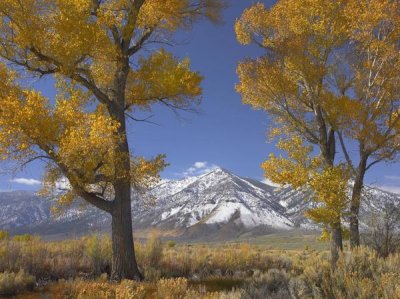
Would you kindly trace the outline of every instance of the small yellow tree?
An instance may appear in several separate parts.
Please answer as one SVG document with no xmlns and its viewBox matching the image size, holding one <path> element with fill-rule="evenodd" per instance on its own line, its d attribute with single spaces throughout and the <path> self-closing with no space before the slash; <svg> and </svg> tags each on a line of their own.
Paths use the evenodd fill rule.
<svg viewBox="0 0 400 299">
<path fill-rule="evenodd" d="M 315 207 L 308 210 L 305 215 L 314 221 L 323 225 L 331 235 L 331 248 L 333 266 L 339 257 L 338 252 L 338 248 L 343 248 L 341 231 L 342 232 L 341 220 L 348 206 L 349 199 L 347 190 L 350 176 L 350 173 L 345 164 L 341 164 L 334 166 L 327 166 L 323 161 L 319 155 L 313 155 L 313 147 L 305 144 L 303 140 L 297 134 L 288 138 L 280 140 L 277 145 L 278 149 L 284 152 L 287 155 L 278 157 L 274 154 L 270 154 L 269 158 L 262 166 L 266 176 L 274 182 L 283 185 L 289 185 L 305 194 L 311 194 L 311 198 L 315 203 Z"/>
<path fill-rule="evenodd" d="M 12 159 L 23 165 L 39 158 L 47 163 L 46 187 L 54 186 L 60 177 L 67 177 L 72 189 L 60 199 L 67 203 L 77 196 L 112 215 L 112 279 L 143 279 L 135 260 L 132 231 L 131 198 L 132 186 L 139 188 L 147 186 L 154 181 L 165 164 L 162 156 L 149 160 L 131 155 L 127 137 L 127 121 L 138 109 L 150 109 L 152 104 L 160 103 L 169 107 L 186 109 L 197 103 L 202 91 L 200 85 L 202 78 L 198 73 L 191 71 L 188 59 L 179 60 L 165 50 L 153 46 L 149 52 L 141 54 L 141 50 L 148 45 L 163 42 L 177 30 L 187 28 L 202 16 L 217 22 L 223 3 L 217 0 L 27 0 L 22 1 L 2 0 L 0 4 L 0 55 L 4 63 L 0 67 L 0 159 L 5 160 Z M 58 95 L 54 103 L 24 83 L 26 77 L 53 75 L 57 82 Z"/>
</svg>

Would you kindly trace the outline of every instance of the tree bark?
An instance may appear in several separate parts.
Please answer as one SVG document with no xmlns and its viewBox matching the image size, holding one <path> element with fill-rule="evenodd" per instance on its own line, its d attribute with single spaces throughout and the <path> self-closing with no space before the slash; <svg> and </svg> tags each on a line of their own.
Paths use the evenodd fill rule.
<svg viewBox="0 0 400 299">
<path fill-rule="evenodd" d="M 339 258 L 339 252 L 343 252 L 342 232 L 341 225 L 339 222 L 338 224 L 332 225 L 331 228 L 331 239 L 330 243 L 331 259 L 331 263 L 333 270 L 336 266 L 336 264 Z"/>
<path fill-rule="evenodd" d="M 359 222 L 359 212 L 365 175 L 367 162 L 367 157 L 362 156 L 358 167 L 356 176 L 355 181 L 353 186 L 352 195 L 350 206 L 350 246 L 352 250 L 360 245 Z"/>
<path fill-rule="evenodd" d="M 132 225 L 131 202 L 130 188 L 129 184 L 124 184 L 121 186 L 116 186 L 116 197 L 114 204 L 112 215 L 112 266 L 111 281 L 119 281 L 123 279 L 135 280 L 139 281 L 143 280 L 143 275 L 140 273 L 135 256 L 133 236 Z"/>
</svg>

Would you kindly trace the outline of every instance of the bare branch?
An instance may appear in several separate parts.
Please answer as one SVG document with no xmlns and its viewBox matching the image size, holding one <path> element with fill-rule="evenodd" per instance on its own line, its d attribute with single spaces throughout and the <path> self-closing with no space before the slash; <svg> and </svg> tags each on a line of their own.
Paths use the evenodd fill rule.
<svg viewBox="0 0 400 299">
<path fill-rule="evenodd" d="M 381 157 L 383 158 L 380 158 L 372 162 L 366 167 L 366 171 L 368 170 L 373 166 L 383 161 L 384 159 L 385 161 L 385 157 Z"/>
<path fill-rule="evenodd" d="M 154 122 L 148 120 L 154 117 L 154 115 L 152 115 L 143 119 L 138 119 L 134 117 L 128 113 L 125 113 L 126 116 L 130 119 L 136 122 L 143 122 L 155 125 L 160 126 L 160 125 Z"/>
<path fill-rule="evenodd" d="M 20 167 L 21 169 L 28 165 L 29 164 L 37 160 L 44 160 L 42 159 L 52 160 L 51 157 L 43 155 L 39 156 L 36 156 L 22 163 Z"/>
</svg>

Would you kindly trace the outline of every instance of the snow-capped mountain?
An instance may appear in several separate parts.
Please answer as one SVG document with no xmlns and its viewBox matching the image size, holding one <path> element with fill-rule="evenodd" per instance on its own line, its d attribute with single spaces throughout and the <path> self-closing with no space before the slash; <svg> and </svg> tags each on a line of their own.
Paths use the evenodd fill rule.
<svg viewBox="0 0 400 299">
<path fill-rule="evenodd" d="M 226 238 L 235 237 L 241 234 L 250 232 L 265 233 L 278 230 L 289 230 L 297 227 L 310 228 L 310 222 L 304 219 L 303 212 L 312 204 L 307 201 L 307 195 L 287 187 L 279 188 L 251 179 L 241 177 L 221 168 L 217 168 L 206 174 L 195 177 L 190 177 L 180 180 L 162 180 L 159 185 L 150 191 L 150 195 L 154 200 L 154 204 L 149 206 L 139 199 L 132 201 L 133 223 L 135 229 L 158 228 L 162 230 L 174 230 L 180 235 L 192 238 Z M 107 214 L 89 206 L 82 207 L 79 203 L 68 209 L 61 216 L 54 218 L 50 212 L 51 205 L 55 203 L 55 199 L 45 199 L 28 192 L 0 193 L 0 230 L 5 229 L 17 233 L 29 232 L 46 235 L 65 234 L 82 234 L 92 230 L 107 230 L 110 226 L 110 218 Z M 366 213 L 381 208 L 387 198 L 395 198 L 400 202 L 399 196 L 381 190 L 368 188 L 369 194 L 362 207 L 362 212 Z"/>
<path fill-rule="evenodd" d="M 188 228 L 198 225 L 222 225 L 233 221 L 238 225 L 249 229 L 260 226 L 266 226 L 277 229 L 290 229 L 294 225 L 284 214 L 285 210 L 277 201 L 275 194 L 275 188 L 255 181 L 239 177 L 221 168 L 217 168 L 211 172 L 196 178 L 191 178 L 171 183 L 180 188 L 170 188 L 171 182 L 167 182 L 155 188 L 152 193 L 158 196 L 157 205 L 140 215 L 134 214 L 135 222 L 141 226 L 150 226 L 174 228 Z M 160 193 L 160 189 L 169 191 Z"/>
</svg>

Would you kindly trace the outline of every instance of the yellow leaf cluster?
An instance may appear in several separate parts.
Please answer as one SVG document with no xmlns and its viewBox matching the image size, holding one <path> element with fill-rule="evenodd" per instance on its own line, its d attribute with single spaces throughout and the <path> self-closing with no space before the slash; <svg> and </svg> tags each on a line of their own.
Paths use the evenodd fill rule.
<svg viewBox="0 0 400 299">
<path fill-rule="evenodd" d="M 311 199 L 317 203 L 317 207 L 307 211 L 306 216 L 318 223 L 322 223 L 328 225 L 335 223 L 340 223 L 340 218 L 347 207 L 349 199 L 347 192 L 350 176 L 350 172 L 344 165 L 330 166 L 323 164 L 318 154 L 313 158 L 313 148 L 306 145 L 300 137 L 295 135 L 287 139 L 281 139 L 278 143 L 278 148 L 285 152 L 286 156 L 282 156 L 277 157 L 272 153 L 268 160 L 263 163 L 262 167 L 265 171 L 265 175 L 274 182 L 283 185 L 290 185 L 297 189 L 311 191 Z"/>
<path fill-rule="evenodd" d="M 299 43 L 310 45 L 311 40 L 307 40 L 307 37 L 313 37 L 313 54 L 317 53 L 320 46 L 336 43 L 332 37 L 331 39 L 331 34 L 338 36 L 345 30 L 344 16 L 341 13 L 341 9 L 346 1 L 310 0 L 304 0 L 300 1 L 292 0 L 280 0 L 271 9 L 267 9 L 263 3 L 257 3 L 245 10 L 242 16 L 236 21 L 235 28 L 236 35 L 239 42 L 244 45 L 256 42 L 265 47 L 277 48 L 285 45 L 289 47 L 286 52 L 293 50 L 300 51 L 302 49 L 296 49 Z"/>
<path fill-rule="evenodd" d="M 43 64 L 42 60 L 39 55 L 34 55 L 38 52 L 50 56 L 52 60 L 56 61 L 58 66 L 63 72 L 68 73 L 72 72 L 75 67 L 77 62 L 85 55 L 99 56 L 104 51 L 108 52 L 111 45 L 106 31 L 101 28 L 101 24 L 91 21 L 91 1 L 81 0 L 67 1 L 59 0 L 55 1 L 43 0 L 14 1 L 10 0 L 6 0 L 0 2 L 1 17 L 9 20 L 1 23 L 0 30 L 4 39 L 10 42 L 10 46 L 7 50 L 9 55 L 23 55 L 18 49 L 29 48 L 33 50 L 26 58 L 32 60 L 31 63 L 39 66 Z M 46 61 L 50 64 L 52 61 Z"/>
<path fill-rule="evenodd" d="M 104 175 L 110 176 L 114 175 L 113 171 L 115 162 L 118 158 L 116 149 L 118 138 L 117 131 L 118 133 L 119 124 L 103 113 L 97 111 L 89 115 L 81 123 L 76 121 L 74 126 L 68 129 L 63 135 L 59 142 L 59 156 L 60 162 L 66 165 L 71 169 L 83 171 L 86 172 L 80 176 L 85 178 L 84 181 L 94 181 L 94 175 L 100 170 L 104 171 Z"/>
<path fill-rule="evenodd" d="M 203 78 L 196 72 L 190 71 L 190 66 L 189 59 L 185 59 L 181 62 L 171 54 L 162 49 L 153 53 L 148 57 L 142 57 L 139 61 L 139 66 L 137 70 L 130 73 L 127 95 L 129 104 L 135 107 L 139 107 L 143 109 L 149 109 L 152 104 L 161 100 L 167 101 L 174 106 L 179 107 L 185 107 L 190 105 L 192 101 L 201 95 L 202 91 L 200 85 Z"/>
<path fill-rule="evenodd" d="M 309 183 L 309 186 L 314 194 L 314 200 L 318 203 L 322 203 L 322 206 L 310 210 L 306 212 L 306 216 L 318 223 L 322 223 L 327 225 L 331 224 L 340 223 L 340 219 L 347 207 L 349 200 L 347 189 L 349 182 L 349 171 L 342 165 L 326 168 L 319 172 L 314 173 Z"/>
<path fill-rule="evenodd" d="M 320 137 L 314 117 L 317 110 L 323 111 L 325 125 L 337 131 L 342 131 L 350 138 L 360 143 L 364 152 L 374 153 L 381 158 L 387 158 L 393 149 L 399 149 L 393 141 L 396 134 L 395 129 L 400 120 L 396 112 L 400 108 L 399 93 L 400 51 L 399 47 L 400 33 L 399 13 L 400 5 L 398 1 L 368 1 L 346 0 L 337 1 L 317 0 L 281 0 L 269 9 L 259 2 L 246 10 L 236 23 L 235 28 L 238 41 L 243 44 L 256 44 L 265 49 L 265 55 L 255 59 L 248 59 L 241 62 L 237 69 L 240 82 L 235 88 L 242 96 L 244 103 L 268 112 L 278 124 L 298 133 L 316 145 Z"/>
<path fill-rule="evenodd" d="M 155 186 L 160 180 L 159 173 L 168 165 L 165 161 L 165 155 L 159 155 L 153 159 L 147 160 L 142 157 L 138 157 L 131 159 L 131 181 L 137 191 L 138 190 L 144 189 L 146 190 L 150 188 Z"/>
<path fill-rule="evenodd" d="M 270 154 L 269 159 L 263 163 L 262 167 L 265 172 L 266 176 L 276 183 L 283 185 L 289 184 L 296 188 L 304 187 L 309 181 L 313 163 L 309 157 L 312 151 L 312 147 L 306 146 L 299 136 L 293 136 L 289 139 L 281 139 L 278 144 L 278 148 L 286 153 L 288 157 L 280 156 L 278 157 L 274 154 Z"/>
</svg>

